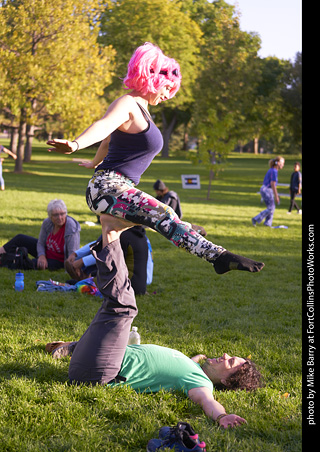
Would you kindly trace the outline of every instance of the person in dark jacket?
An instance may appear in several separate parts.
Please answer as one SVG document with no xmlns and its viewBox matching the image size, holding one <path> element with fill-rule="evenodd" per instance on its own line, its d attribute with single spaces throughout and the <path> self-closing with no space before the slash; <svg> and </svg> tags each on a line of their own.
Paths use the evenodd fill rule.
<svg viewBox="0 0 320 452">
<path fill-rule="evenodd" d="M 153 186 L 154 189 L 156 193 L 156 199 L 169 206 L 174 210 L 180 219 L 182 218 L 182 212 L 180 200 L 178 194 L 172 190 L 171 190 L 167 187 L 163 181 L 159 180 L 157 180 Z"/>
<path fill-rule="evenodd" d="M 156 192 L 156 199 L 172 208 L 180 219 L 182 219 L 182 211 L 181 206 L 180 199 L 178 195 L 175 191 L 171 190 L 166 186 L 164 182 L 158 179 L 153 186 L 153 187 Z M 204 237 L 208 234 L 202 226 L 191 224 L 192 229 L 193 229 Z"/>
<path fill-rule="evenodd" d="M 301 214 L 302 212 L 295 199 L 297 195 L 301 194 L 302 182 L 302 176 L 300 170 L 300 164 L 299 162 L 295 162 L 294 167 L 294 171 L 291 175 L 290 184 L 290 204 L 289 209 L 287 213 L 290 214 L 292 210 L 292 207 L 296 209 L 298 214 Z"/>
</svg>

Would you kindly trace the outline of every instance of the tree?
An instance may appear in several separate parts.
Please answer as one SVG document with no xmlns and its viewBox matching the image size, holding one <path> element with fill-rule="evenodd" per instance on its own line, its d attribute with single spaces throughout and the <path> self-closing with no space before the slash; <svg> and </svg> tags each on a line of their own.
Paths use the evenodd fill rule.
<svg viewBox="0 0 320 452">
<path fill-rule="evenodd" d="M 302 53 L 298 52 L 296 55 L 294 63 L 288 67 L 287 72 L 286 86 L 282 90 L 282 96 L 285 110 L 287 114 L 287 125 L 288 135 L 292 138 L 288 140 L 292 148 L 301 152 L 302 148 Z"/>
<path fill-rule="evenodd" d="M 210 170 L 210 182 L 214 174 L 221 170 L 226 156 L 234 147 L 238 139 L 248 137 L 248 131 L 244 126 L 246 116 L 252 105 L 254 88 L 259 74 L 259 69 L 257 53 L 260 46 L 260 38 L 254 33 L 248 33 L 240 30 L 239 17 L 233 6 L 222 0 L 218 0 L 212 3 L 199 1 L 199 9 L 193 13 L 201 25 L 203 33 L 203 39 L 201 49 L 201 61 L 196 90 L 193 121 L 193 130 L 198 139 L 198 153 L 195 159 Z"/>
<path fill-rule="evenodd" d="M 162 155 L 167 157 L 170 136 L 178 120 L 178 109 L 185 107 L 193 98 L 193 87 L 198 71 L 198 56 L 201 33 L 199 26 L 192 20 L 188 11 L 182 9 L 182 2 L 175 0 L 120 0 L 110 2 L 101 19 L 101 31 L 100 42 L 106 45 L 111 45 L 116 49 L 117 53 L 113 84 L 106 91 L 107 98 L 113 100 L 120 92 L 122 85 L 121 79 L 126 75 L 127 65 L 132 54 L 137 47 L 148 41 L 160 47 L 164 53 L 177 60 L 180 64 L 182 76 L 182 85 L 180 90 L 167 106 L 162 105 L 154 110 L 156 115 L 161 117 L 164 142 Z"/>
<path fill-rule="evenodd" d="M 3 2 L 0 11 L 0 47 L 1 69 L 0 91 L 1 103 L 9 108 L 19 121 L 19 139 L 15 171 L 21 171 L 27 127 L 36 124 L 41 114 L 58 114 L 64 124 L 64 130 L 74 133 L 101 115 L 101 107 L 98 99 L 103 93 L 103 88 L 110 82 L 111 62 L 114 52 L 110 47 L 101 48 L 97 43 L 99 24 L 99 15 L 103 6 L 99 0 L 13 0 Z"/>
<path fill-rule="evenodd" d="M 255 88 L 253 93 L 252 106 L 246 118 L 246 126 L 251 134 L 250 140 L 254 137 L 256 142 L 261 138 L 267 139 L 270 143 L 271 141 L 275 147 L 279 147 L 284 133 L 284 125 L 286 121 L 286 117 L 281 94 L 286 82 L 286 75 L 289 62 L 285 60 L 281 60 L 275 57 L 270 57 L 259 60 L 260 70 L 260 75 L 256 81 Z M 259 151 L 255 149 L 256 154 Z"/>
</svg>

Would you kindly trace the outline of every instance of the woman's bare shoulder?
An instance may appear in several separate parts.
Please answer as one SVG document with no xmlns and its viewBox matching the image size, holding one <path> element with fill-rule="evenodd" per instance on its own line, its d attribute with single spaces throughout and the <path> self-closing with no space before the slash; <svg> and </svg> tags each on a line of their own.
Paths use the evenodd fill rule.
<svg viewBox="0 0 320 452">
<path fill-rule="evenodd" d="M 109 108 L 114 108 L 118 107 L 130 109 L 134 108 L 134 110 L 137 106 L 137 104 L 133 97 L 129 94 L 124 94 L 124 95 L 116 99 L 110 104 Z"/>
</svg>

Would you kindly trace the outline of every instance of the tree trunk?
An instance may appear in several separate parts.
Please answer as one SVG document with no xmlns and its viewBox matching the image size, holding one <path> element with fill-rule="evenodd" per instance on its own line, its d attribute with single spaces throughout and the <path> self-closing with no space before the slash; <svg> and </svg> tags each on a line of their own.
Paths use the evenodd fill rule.
<svg viewBox="0 0 320 452">
<path fill-rule="evenodd" d="M 164 142 L 161 154 L 163 158 L 167 158 L 169 155 L 169 144 L 170 138 L 175 126 L 177 120 L 176 113 L 174 113 L 174 114 L 169 124 L 168 124 L 163 111 L 162 112 L 162 125 L 163 123 L 162 132 Z"/>
<path fill-rule="evenodd" d="M 18 127 L 11 127 L 11 132 L 10 145 L 10 149 L 13 153 L 17 154 L 18 136 L 19 136 Z"/>
<path fill-rule="evenodd" d="M 17 151 L 17 157 L 15 165 L 15 169 L 14 172 L 22 172 L 23 166 L 23 162 L 24 152 L 26 137 L 27 124 L 26 117 L 26 111 L 23 107 L 21 110 L 20 124 L 19 127 L 19 135 Z"/>
<path fill-rule="evenodd" d="M 258 150 L 259 142 L 259 138 L 254 138 L 254 154 L 258 154 L 259 153 Z"/>
<path fill-rule="evenodd" d="M 34 136 L 34 132 L 35 126 L 33 125 L 28 125 L 27 128 L 27 136 L 26 143 L 25 147 L 24 158 L 23 162 L 28 163 L 31 161 L 32 151 L 32 141 Z"/>
<path fill-rule="evenodd" d="M 189 150 L 188 149 L 188 145 L 189 139 L 188 129 L 186 125 L 184 129 L 183 140 L 183 145 L 182 149 L 185 151 Z"/>
<path fill-rule="evenodd" d="M 209 178 L 209 182 L 207 196 L 207 200 L 211 199 L 210 198 L 210 193 L 212 182 L 214 178 L 214 174 L 213 170 L 210 170 Z"/>
</svg>

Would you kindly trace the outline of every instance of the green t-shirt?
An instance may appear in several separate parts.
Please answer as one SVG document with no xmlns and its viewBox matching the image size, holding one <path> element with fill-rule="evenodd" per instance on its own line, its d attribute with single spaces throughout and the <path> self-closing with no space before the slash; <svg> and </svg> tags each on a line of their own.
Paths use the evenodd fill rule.
<svg viewBox="0 0 320 452">
<path fill-rule="evenodd" d="M 196 387 L 206 387 L 213 391 L 213 385 L 211 381 L 202 370 L 200 366 L 182 353 L 176 350 L 160 346 L 148 344 L 132 345 L 127 346 L 126 350 L 119 374 L 127 379 L 125 383 L 137 391 L 156 392 L 161 389 L 170 390 L 181 390 L 187 395 L 189 390 Z M 113 383 L 109 386 L 115 386 L 124 383 Z"/>
</svg>

